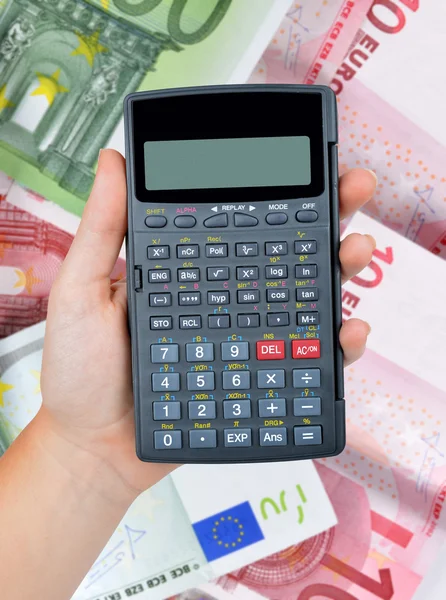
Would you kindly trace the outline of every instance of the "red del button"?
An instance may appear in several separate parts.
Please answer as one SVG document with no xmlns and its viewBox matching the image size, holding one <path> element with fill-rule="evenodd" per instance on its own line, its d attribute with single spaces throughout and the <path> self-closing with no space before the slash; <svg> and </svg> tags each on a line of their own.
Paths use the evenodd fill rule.
<svg viewBox="0 0 446 600">
<path fill-rule="evenodd" d="M 257 351 L 257 360 L 276 360 L 285 358 L 285 343 L 282 339 L 277 341 L 257 341 L 256 347 Z"/>
<path fill-rule="evenodd" d="M 301 359 L 308 358 L 306 359 L 319 358 L 320 356 L 320 340 L 316 339 L 317 340 L 292 340 L 292 355 L 293 359 Z"/>
</svg>

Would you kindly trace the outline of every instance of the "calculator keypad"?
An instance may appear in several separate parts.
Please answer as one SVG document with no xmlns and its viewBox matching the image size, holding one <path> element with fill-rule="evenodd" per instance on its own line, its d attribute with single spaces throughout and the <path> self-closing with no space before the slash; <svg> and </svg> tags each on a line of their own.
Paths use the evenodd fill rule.
<svg viewBox="0 0 446 600">
<path fill-rule="evenodd" d="M 154 313 L 148 320 L 154 341 L 149 347 L 149 363 L 154 449 L 168 452 L 187 447 L 199 453 L 208 454 L 218 448 L 235 449 L 240 453 L 249 452 L 254 446 L 263 448 L 320 446 L 324 442 L 323 419 L 327 401 L 321 392 L 323 373 L 316 362 L 324 354 L 319 333 L 324 321 L 319 305 L 324 296 L 319 282 L 321 275 L 317 252 L 320 241 L 316 235 L 310 239 L 283 240 L 277 227 L 277 239 L 246 240 L 235 238 L 233 242 L 221 241 L 222 235 L 205 237 L 202 242 L 191 234 L 175 244 L 153 244 L 147 246 L 147 260 L 148 304 Z M 292 361 L 294 368 L 282 368 L 281 363 Z M 249 222 L 238 215 L 236 223 Z M 213 227 L 212 216 L 205 227 Z"/>
</svg>

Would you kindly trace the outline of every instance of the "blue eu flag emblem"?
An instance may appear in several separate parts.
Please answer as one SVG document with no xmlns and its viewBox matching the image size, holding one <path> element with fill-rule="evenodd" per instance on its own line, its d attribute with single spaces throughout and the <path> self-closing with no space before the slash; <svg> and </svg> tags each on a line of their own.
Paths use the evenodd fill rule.
<svg viewBox="0 0 446 600">
<path fill-rule="evenodd" d="M 206 557 L 209 562 L 220 558 L 250 545 L 265 538 L 262 532 L 249 502 L 247 501 L 193 524 L 194 530 Z"/>
</svg>

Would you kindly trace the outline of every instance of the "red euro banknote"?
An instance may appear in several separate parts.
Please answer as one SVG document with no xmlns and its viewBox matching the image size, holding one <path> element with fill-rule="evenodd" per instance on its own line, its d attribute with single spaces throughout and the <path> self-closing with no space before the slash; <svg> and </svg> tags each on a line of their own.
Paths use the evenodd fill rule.
<svg viewBox="0 0 446 600">
<path fill-rule="evenodd" d="M 60 267 L 70 247 L 74 237 L 74 232 L 66 231 L 62 227 L 41 218 L 19 207 L 22 204 L 31 207 L 35 205 L 36 210 L 45 210 L 46 200 L 28 190 L 17 186 L 14 195 L 14 203 L 8 201 L 9 186 L 7 177 L 3 176 L 0 181 L 0 337 L 5 337 L 45 319 L 47 312 L 49 294 Z M 119 258 L 111 275 L 112 281 L 125 277 L 125 261 Z M 70 225 L 73 225 L 73 219 L 80 220 L 69 214 Z M 1 193 L 6 188 L 6 193 Z"/>
<path fill-rule="evenodd" d="M 443 56 L 440 50 L 446 16 L 446 4 L 417 0 L 375 1 L 347 54 L 332 80 L 331 86 L 338 95 L 340 135 L 339 158 L 342 172 L 352 167 L 365 167 L 376 171 L 379 181 L 375 198 L 364 207 L 366 213 L 437 255 L 446 258 L 446 125 L 443 99 L 446 92 L 446 79 L 441 75 L 443 68 Z"/>
<path fill-rule="evenodd" d="M 446 474 L 445 455 L 446 451 L 444 418 L 446 402 L 446 394 L 368 350 L 364 359 L 347 371 L 348 427 L 348 447 L 338 458 L 320 460 L 316 466 L 338 517 L 337 526 L 313 538 L 218 579 L 219 586 L 239 600 L 244 599 L 244 587 L 273 600 L 306 600 L 324 598 L 332 600 L 410 600 L 442 548 L 446 533 Z"/>
<path fill-rule="evenodd" d="M 346 53 L 374 0 L 301 0 L 292 2 L 279 27 L 250 77 L 249 83 L 329 84 Z"/>
</svg>

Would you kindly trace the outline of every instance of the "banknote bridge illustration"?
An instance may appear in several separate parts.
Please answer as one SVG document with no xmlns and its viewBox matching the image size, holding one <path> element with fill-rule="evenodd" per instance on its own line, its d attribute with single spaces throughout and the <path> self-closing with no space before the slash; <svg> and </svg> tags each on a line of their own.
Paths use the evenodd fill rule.
<svg viewBox="0 0 446 600">
<path fill-rule="evenodd" d="M 186 4 L 174 0 L 167 16 L 166 32 L 149 30 L 153 20 L 149 15 L 161 2 L 152 2 L 145 14 L 135 12 L 135 5 L 125 0 L 67 0 L 7 0 L 0 14 L 0 144 L 15 153 L 70 192 L 81 198 L 88 197 L 94 177 L 94 170 L 100 148 L 105 147 L 121 120 L 125 95 L 138 89 L 148 72 L 156 70 L 156 61 L 165 50 L 180 52 L 183 43 L 193 44 L 202 40 L 218 25 L 229 4 L 224 0 L 221 10 L 213 12 L 197 24 L 196 34 L 181 31 L 181 20 Z M 168 32 L 173 30 L 180 43 Z"/>
</svg>

